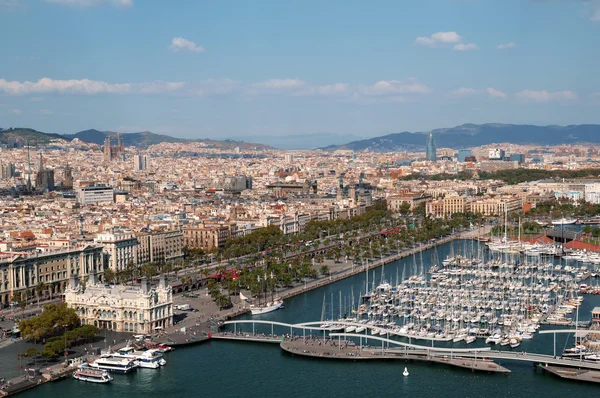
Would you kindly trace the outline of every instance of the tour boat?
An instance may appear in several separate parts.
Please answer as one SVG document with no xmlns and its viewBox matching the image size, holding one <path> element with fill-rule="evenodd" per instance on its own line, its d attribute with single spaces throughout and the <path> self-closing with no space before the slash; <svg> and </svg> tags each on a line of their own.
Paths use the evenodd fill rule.
<svg viewBox="0 0 600 398">
<path fill-rule="evenodd" d="M 563 218 L 557 220 L 553 220 L 552 223 L 554 225 L 572 225 L 576 223 L 577 221 L 577 219 L 569 218 L 568 219 L 563 217 Z"/>
<path fill-rule="evenodd" d="M 162 366 L 166 365 L 166 360 L 163 359 L 162 354 L 158 349 L 151 349 L 144 351 L 135 351 L 134 347 L 127 346 L 114 353 L 113 356 L 115 358 L 119 358 L 130 359 L 138 361 L 140 368 L 147 368 L 156 369 Z"/>
<path fill-rule="evenodd" d="M 139 361 L 134 360 L 126 358 L 117 358 L 110 356 L 105 357 L 101 357 L 89 365 L 94 368 L 111 372 L 126 374 L 131 372 L 135 370 L 139 367 Z"/>
<path fill-rule="evenodd" d="M 73 372 L 72 377 L 78 380 L 95 383 L 107 383 L 112 381 L 113 379 L 106 370 L 94 369 L 90 367 L 87 363 L 86 363 L 79 366 L 77 370 Z"/>
<path fill-rule="evenodd" d="M 268 313 L 274 311 L 283 307 L 283 301 L 281 300 L 275 300 L 277 301 L 270 302 L 263 305 L 252 305 L 250 306 L 251 314 L 254 315 L 258 315 Z"/>
</svg>

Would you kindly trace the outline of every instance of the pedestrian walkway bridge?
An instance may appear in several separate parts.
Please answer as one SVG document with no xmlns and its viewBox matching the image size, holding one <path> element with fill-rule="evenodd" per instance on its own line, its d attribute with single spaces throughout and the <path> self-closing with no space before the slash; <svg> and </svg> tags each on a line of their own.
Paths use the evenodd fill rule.
<svg viewBox="0 0 600 398">
<path fill-rule="evenodd" d="M 556 342 L 554 345 L 554 355 L 513 351 L 493 350 L 489 347 L 467 348 L 443 348 L 434 346 L 435 341 L 448 341 L 448 339 L 432 338 L 417 336 L 399 336 L 391 331 L 387 332 L 384 337 L 368 334 L 370 329 L 381 328 L 378 326 L 346 321 L 335 321 L 333 325 L 320 321 L 292 324 L 288 323 L 260 320 L 233 320 L 224 322 L 223 326 L 233 326 L 233 331 L 222 332 L 213 334 L 211 338 L 224 340 L 245 341 L 276 344 L 295 339 L 313 339 L 328 338 L 333 341 L 337 339 L 340 343 L 348 339 L 356 341 L 358 351 L 377 352 L 381 355 L 389 354 L 397 358 L 402 355 L 414 357 L 418 356 L 437 361 L 447 359 L 498 360 L 518 361 L 539 364 L 595 370 L 600 371 L 600 362 L 587 361 L 582 358 L 563 358 L 556 355 Z M 600 331 L 580 330 L 546 330 L 538 333 L 543 334 L 554 334 L 554 342 L 557 334 L 564 333 L 575 333 L 579 335 L 594 333 L 600 334 Z M 347 326 L 364 327 L 365 333 L 346 333 L 337 331 L 344 330 Z M 431 341 L 431 346 L 415 344 L 411 341 L 418 338 Z M 391 339 L 394 336 L 409 338 L 409 342 Z M 270 328 L 270 333 L 264 333 L 265 328 Z M 376 348 L 371 342 L 377 342 Z"/>
</svg>

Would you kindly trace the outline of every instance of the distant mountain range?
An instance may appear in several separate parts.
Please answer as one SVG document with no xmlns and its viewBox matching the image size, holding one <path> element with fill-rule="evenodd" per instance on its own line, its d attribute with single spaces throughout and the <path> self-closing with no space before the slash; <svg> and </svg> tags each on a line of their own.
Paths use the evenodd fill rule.
<svg viewBox="0 0 600 398">
<path fill-rule="evenodd" d="M 414 150 L 424 150 L 426 138 L 425 132 L 403 132 L 365 139 L 355 136 L 324 133 L 284 136 L 252 136 L 221 140 L 205 139 L 189 140 L 146 131 L 142 132 L 120 134 L 122 145 L 143 148 L 159 143 L 200 142 L 212 148 L 234 149 L 236 147 L 243 149 L 266 149 L 270 148 L 291 149 L 310 149 L 319 148 L 327 150 L 348 149 L 360 151 L 367 149 L 378 152 Z M 600 144 L 600 125 L 541 126 L 504 124 L 465 124 L 451 128 L 442 128 L 433 130 L 437 147 L 461 148 L 500 143 L 550 145 L 586 143 Z M 0 128 L 0 142 L 10 146 L 23 144 L 28 141 L 33 145 L 47 144 L 56 139 L 70 141 L 76 138 L 83 142 L 102 145 L 106 137 L 110 137 L 113 145 L 117 143 L 117 133 L 92 129 L 72 134 L 53 134 L 40 132 L 29 128 L 16 128 L 4 129 Z"/>
<path fill-rule="evenodd" d="M 107 137 L 111 137 L 111 144 L 116 146 L 118 133 L 107 131 L 101 131 L 93 129 L 83 131 L 73 134 L 53 134 L 40 132 L 29 128 L 16 128 L 4 129 L 0 128 L 0 143 L 6 144 L 10 146 L 17 145 L 24 145 L 27 141 L 32 145 L 42 145 L 47 144 L 54 140 L 59 139 L 70 141 L 77 139 L 86 143 L 91 143 L 102 145 Z M 134 146 L 138 148 L 146 148 L 152 145 L 165 142 L 169 143 L 198 142 L 204 143 L 208 147 L 214 148 L 231 149 L 238 147 L 242 149 L 268 149 L 272 147 L 258 143 L 254 143 L 243 141 L 202 139 L 192 140 L 173 137 L 167 135 L 157 134 L 146 131 L 135 133 L 124 133 L 120 134 L 120 140 L 124 146 Z"/>
<path fill-rule="evenodd" d="M 281 136 L 261 135 L 241 137 L 231 137 L 231 139 L 262 143 L 276 148 L 288 150 L 308 150 L 330 145 L 341 145 L 353 140 L 359 140 L 364 138 L 362 137 L 351 135 L 341 135 L 329 133 L 316 133 L 312 134 L 304 134 Z"/>
<path fill-rule="evenodd" d="M 499 143 L 529 144 L 540 145 L 552 145 L 586 143 L 600 143 L 600 125 L 592 125 L 546 126 L 499 124 L 464 124 L 451 128 L 442 128 L 433 130 L 437 147 L 464 148 Z M 358 151 L 367 149 L 379 152 L 414 150 L 424 150 L 427 132 L 401 132 L 378 137 L 354 141 L 341 145 L 332 145 L 321 148 L 326 150 L 349 149 Z"/>
</svg>

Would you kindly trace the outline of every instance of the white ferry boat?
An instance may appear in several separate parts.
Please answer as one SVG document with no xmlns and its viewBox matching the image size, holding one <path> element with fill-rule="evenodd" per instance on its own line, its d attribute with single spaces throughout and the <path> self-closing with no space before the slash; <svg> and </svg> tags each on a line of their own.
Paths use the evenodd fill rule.
<svg viewBox="0 0 600 398">
<path fill-rule="evenodd" d="M 149 349 L 145 351 L 135 351 L 134 347 L 130 346 L 127 346 L 112 354 L 114 358 L 132 359 L 138 361 L 140 368 L 147 368 L 156 369 L 162 366 L 166 365 L 166 361 L 163 357 L 159 349 Z"/>
<path fill-rule="evenodd" d="M 254 315 L 258 315 L 268 313 L 274 311 L 278 309 L 283 308 L 283 304 L 284 304 L 282 300 L 275 300 L 275 301 L 267 303 L 263 305 L 252 305 L 250 306 L 251 314 Z"/>
<path fill-rule="evenodd" d="M 576 223 L 577 221 L 577 219 L 569 218 L 564 218 L 564 217 L 562 218 L 557 220 L 553 220 L 552 223 L 554 225 L 572 225 Z"/>
<path fill-rule="evenodd" d="M 112 381 L 113 379 L 106 370 L 97 369 L 91 368 L 87 363 L 79 366 L 77 370 L 73 372 L 72 377 L 78 380 L 95 383 L 107 383 Z"/>
<path fill-rule="evenodd" d="M 104 370 L 111 372 L 126 374 L 131 372 L 135 370 L 139 367 L 139 362 L 135 360 L 126 358 L 117 358 L 110 356 L 106 356 L 98 359 L 89 365 L 93 368 Z"/>
</svg>

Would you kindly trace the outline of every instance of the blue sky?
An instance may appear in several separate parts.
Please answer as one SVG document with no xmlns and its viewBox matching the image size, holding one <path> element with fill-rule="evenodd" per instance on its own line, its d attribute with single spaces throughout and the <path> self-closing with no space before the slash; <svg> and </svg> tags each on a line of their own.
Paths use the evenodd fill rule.
<svg viewBox="0 0 600 398">
<path fill-rule="evenodd" d="M 90 128 L 126 132 L 146 130 L 191 138 L 216 138 L 313 133 L 351 134 L 367 137 L 402 131 L 421 131 L 467 123 L 501 122 L 506 123 L 559 124 L 599 123 L 600 107 L 600 0 L 515 0 L 325 1 L 80 0 L 0 0 L 0 113 L 0 127 L 25 126 L 48 132 L 71 133 Z"/>
</svg>

